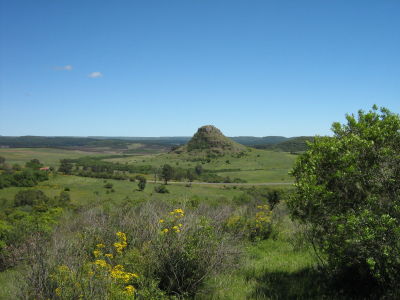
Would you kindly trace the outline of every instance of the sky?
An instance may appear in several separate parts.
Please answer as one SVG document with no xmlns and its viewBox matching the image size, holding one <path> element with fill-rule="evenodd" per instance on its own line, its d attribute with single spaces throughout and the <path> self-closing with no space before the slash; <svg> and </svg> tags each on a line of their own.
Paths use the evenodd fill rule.
<svg viewBox="0 0 400 300">
<path fill-rule="evenodd" d="M 282 0 L 106 0 L 0 0 L 0 135 L 91 136 L 190 136 L 202 125 L 213 124 L 229 136 L 274 136 L 329 135 L 332 122 L 345 122 L 345 113 L 356 113 L 359 109 L 368 110 L 375 104 L 385 107 L 396 113 L 400 113 L 400 0 L 338 0 L 334 1 Z"/>
</svg>

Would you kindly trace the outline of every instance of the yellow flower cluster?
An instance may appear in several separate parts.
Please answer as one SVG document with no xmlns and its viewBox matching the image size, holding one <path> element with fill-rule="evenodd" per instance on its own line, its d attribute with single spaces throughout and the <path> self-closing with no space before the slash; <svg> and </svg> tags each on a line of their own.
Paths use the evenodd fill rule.
<svg viewBox="0 0 400 300">
<path fill-rule="evenodd" d="M 136 289 L 132 284 L 140 276 L 135 273 L 125 271 L 123 265 L 118 264 L 114 266 L 113 259 L 115 253 L 103 253 L 107 247 L 104 243 L 99 243 L 93 252 L 94 260 L 86 264 L 85 272 L 89 277 L 91 281 L 97 278 L 105 278 L 109 279 L 110 285 L 108 288 L 113 289 L 113 287 L 118 287 L 119 293 L 122 293 L 129 297 L 129 299 L 133 299 Z M 52 279 L 56 281 L 58 285 L 54 291 L 54 292 L 57 297 L 61 297 L 69 294 L 73 288 L 70 284 L 73 284 L 80 287 L 80 283 L 75 281 L 76 277 L 74 271 L 70 270 L 67 265 L 59 265 L 56 273 L 50 275 Z M 128 244 L 126 234 L 122 232 L 117 232 L 118 241 L 113 244 L 117 253 L 121 254 Z M 66 283 L 70 283 L 69 287 Z"/>
<path fill-rule="evenodd" d="M 180 227 L 184 226 L 181 224 L 177 225 L 179 226 L 173 226 L 172 228 L 174 231 L 179 233 L 180 231 Z"/>
<path fill-rule="evenodd" d="M 163 228 L 162 228 L 160 233 L 165 234 L 169 232 L 173 232 L 177 233 L 181 232 L 181 228 L 184 226 L 181 223 L 177 224 L 178 223 L 178 219 L 183 218 L 185 214 L 183 209 L 177 208 L 179 209 L 174 209 L 173 211 L 169 212 L 170 217 L 165 218 L 168 220 L 160 219 L 158 223 L 163 224 Z"/>
<path fill-rule="evenodd" d="M 133 295 L 133 293 L 134 293 L 136 289 L 131 285 L 129 285 L 125 287 L 124 293 L 128 295 Z"/>
<path fill-rule="evenodd" d="M 124 271 L 124 267 L 121 265 L 115 265 L 110 272 L 112 278 L 123 281 L 123 282 L 127 283 L 133 279 L 133 278 L 137 278 L 139 277 L 137 274 Z"/>
<path fill-rule="evenodd" d="M 110 265 L 104 260 L 103 259 L 99 259 L 95 261 L 94 264 L 102 268 L 110 269 Z"/>
<path fill-rule="evenodd" d="M 269 223 L 271 220 L 271 213 L 270 209 L 268 205 L 260 205 L 256 207 L 260 210 L 256 213 L 255 220 L 256 218 L 256 227 L 258 227 L 258 228 L 263 226 L 263 224 Z"/>
<path fill-rule="evenodd" d="M 172 215 L 177 218 L 183 217 L 184 216 L 184 212 L 183 209 L 176 209 L 172 211 L 171 210 L 170 215 Z"/>
<path fill-rule="evenodd" d="M 118 236 L 119 240 L 120 241 L 113 244 L 116 249 L 116 250 L 118 253 L 122 253 L 123 249 L 127 247 L 127 241 L 126 234 L 122 232 L 117 232 L 116 235 Z"/>
</svg>

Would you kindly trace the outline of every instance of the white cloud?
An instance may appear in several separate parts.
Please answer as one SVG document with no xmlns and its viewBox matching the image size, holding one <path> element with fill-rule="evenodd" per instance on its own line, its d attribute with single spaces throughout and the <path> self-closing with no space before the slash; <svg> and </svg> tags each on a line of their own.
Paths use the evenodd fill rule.
<svg viewBox="0 0 400 300">
<path fill-rule="evenodd" d="M 100 72 L 93 72 L 89 74 L 88 77 L 93 78 L 98 78 L 103 76 L 104 75 Z"/>
<path fill-rule="evenodd" d="M 74 68 L 73 67 L 72 65 L 67 65 L 63 66 L 58 66 L 53 69 L 58 70 L 64 71 L 62 70 L 66 71 L 70 71 Z"/>
</svg>

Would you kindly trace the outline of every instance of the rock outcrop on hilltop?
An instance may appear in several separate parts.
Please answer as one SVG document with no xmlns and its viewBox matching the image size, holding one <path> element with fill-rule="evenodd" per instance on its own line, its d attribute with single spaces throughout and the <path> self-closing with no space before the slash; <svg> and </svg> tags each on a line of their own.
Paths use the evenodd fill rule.
<svg viewBox="0 0 400 300">
<path fill-rule="evenodd" d="M 223 155 L 228 154 L 239 153 L 245 151 L 246 147 L 242 145 L 237 143 L 223 135 L 219 129 L 212 125 L 207 125 L 199 128 L 190 141 L 185 145 L 176 150 L 177 153 L 187 152 L 188 153 L 200 153 L 218 155 Z"/>
</svg>

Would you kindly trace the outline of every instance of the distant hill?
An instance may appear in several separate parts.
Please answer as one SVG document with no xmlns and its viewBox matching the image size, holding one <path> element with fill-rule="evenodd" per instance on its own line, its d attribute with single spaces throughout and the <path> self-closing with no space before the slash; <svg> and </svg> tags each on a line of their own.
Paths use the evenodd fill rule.
<svg viewBox="0 0 400 300">
<path fill-rule="evenodd" d="M 43 147 L 57 148 L 80 147 L 106 147 L 124 149 L 130 144 L 135 143 L 139 143 L 150 147 L 177 148 L 189 142 L 191 137 L 180 136 L 176 137 L 110 137 L 102 136 L 80 137 L 64 137 L 60 136 L 56 137 L 42 136 L 0 136 L 0 147 L 4 147 L 19 148 L 24 147 L 28 148 Z M 289 138 L 281 136 L 274 136 L 258 137 L 248 136 L 226 137 L 217 129 L 222 136 L 221 141 L 227 139 L 231 142 L 237 142 L 234 148 L 238 148 L 238 144 L 262 149 L 281 150 L 279 151 L 293 152 L 304 151 L 306 148 L 305 140 L 311 140 L 314 138 L 309 136 L 301 137 L 297 137 Z"/>
<path fill-rule="evenodd" d="M 307 150 L 307 142 L 312 142 L 315 138 L 311 136 L 300 136 L 302 137 L 297 137 L 289 138 L 279 143 L 275 144 L 262 144 L 254 145 L 255 148 L 261 149 L 274 150 L 278 150 L 286 152 L 302 152 Z"/>
<path fill-rule="evenodd" d="M 243 136 L 239 136 L 235 137 L 231 137 L 231 139 L 238 143 L 249 146 L 251 145 L 251 146 L 263 144 L 276 144 L 284 141 L 288 139 L 288 138 L 281 136 L 269 136 L 263 137 Z"/>
<path fill-rule="evenodd" d="M 238 153 L 246 150 L 245 146 L 238 143 L 223 135 L 219 129 L 212 125 L 201 126 L 187 144 L 175 150 L 175 153 L 193 153 L 197 154 L 218 155 L 223 155 L 229 153 Z"/>
</svg>

